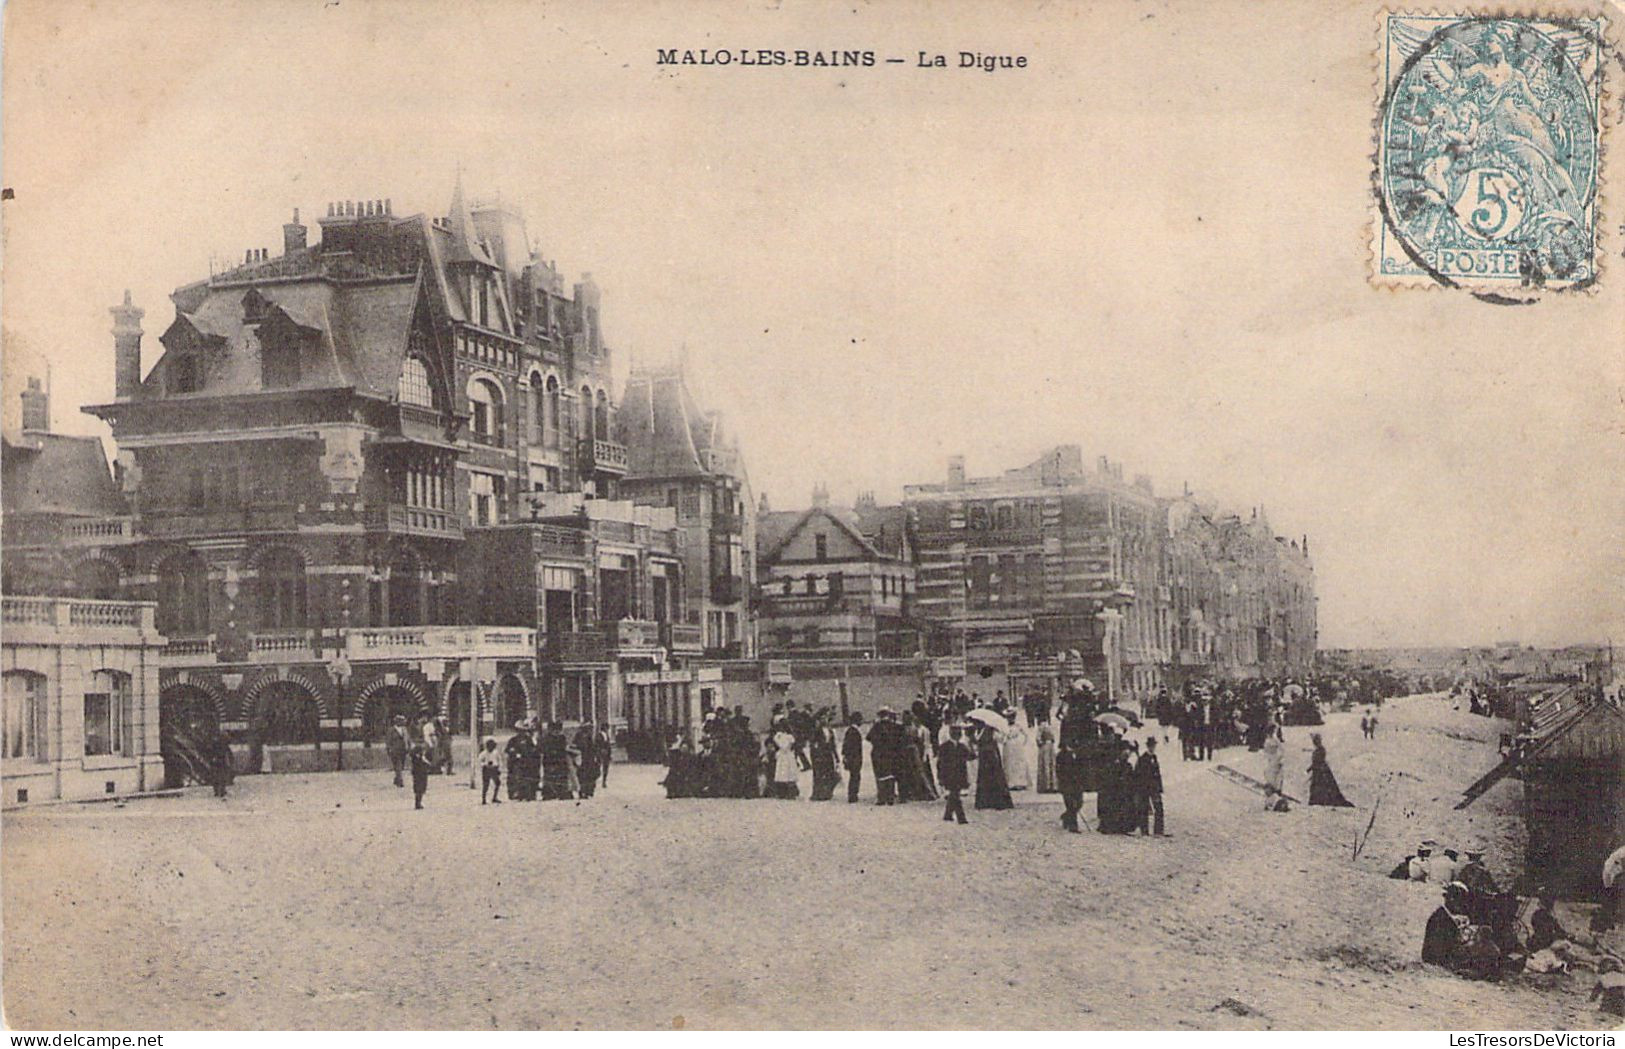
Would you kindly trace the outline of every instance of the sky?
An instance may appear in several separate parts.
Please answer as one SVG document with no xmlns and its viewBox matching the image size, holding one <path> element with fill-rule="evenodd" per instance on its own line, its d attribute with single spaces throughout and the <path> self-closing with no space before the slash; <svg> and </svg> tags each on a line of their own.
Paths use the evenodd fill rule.
<svg viewBox="0 0 1625 1049">
<path fill-rule="evenodd" d="M 1444 289 L 1373 289 L 1368 280 L 1378 23 L 1375 3 L 882 4 L 265 2 L 10 0 L 3 74 L 4 270 L 4 406 L 10 422 L 23 376 L 49 370 L 57 429 L 105 434 L 75 406 L 113 399 L 109 308 L 128 290 L 146 311 L 145 367 L 174 313 L 167 294 L 255 247 L 280 251 L 280 226 L 297 206 L 311 226 L 330 200 L 390 197 L 396 214 L 445 212 L 459 168 L 472 198 L 501 198 L 524 211 L 533 246 L 573 280 L 590 271 L 603 290 L 604 329 L 621 369 L 686 351 L 697 396 L 725 413 L 740 437 L 754 488 L 780 510 L 805 506 L 819 482 L 839 501 L 942 479 L 948 455 L 965 454 L 971 475 L 996 474 L 1067 442 L 1151 476 L 1162 495 L 1191 487 L 1242 513 L 1261 505 L 1278 533 L 1311 540 L 1324 646 L 1625 640 L 1625 267 L 1617 222 L 1599 289 L 1519 308 L 1495 306 Z M 659 67 L 657 48 L 875 50 L 873 68 Z M 916 55 L 966 51 L 1027 56 L 1025 70 L 921 69 Z"/>
</svg>

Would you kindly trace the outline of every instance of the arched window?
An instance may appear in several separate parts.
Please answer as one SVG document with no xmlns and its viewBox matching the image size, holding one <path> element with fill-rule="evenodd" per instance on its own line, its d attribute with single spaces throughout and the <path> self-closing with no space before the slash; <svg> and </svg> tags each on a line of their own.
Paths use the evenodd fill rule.
<svg viewBox="0 0 1625 1049">
<path fill-rule="evenodd" d="M 317 739 L 319 712 L 315 697 L 303 686 L 293 681 L 279 681 L 268 686 L 260 701 L 261 743 L 275 745 L 290 745 L 314 743 Z"/>
<path fill-rule="evenodd" d="M 607 394 L 602 390 L 598 390 L 596 397 L 595 424 L 594 429 L 596 439 L 604 441 L 611 440 L 609 422 L 609 410 Z"/>
<path fill-rule="evenodd" d="M 473 434 L 479 439 L 492 444 L 501 444 L 503 439 L 503 417 L 501 393 L 494 383 L 484 379 L 475 379 L 470 381 L 468 392 L 471 404 Z"/>
<path fill-rule="evenodd" d="M 3 722 L 0 726 L 0 738 L 3 742 L 3 750 L 0 755 L 9 760 L 19 759 L 43 762 L 49 760 L 47 699 L 46 678 L 42 675 L 26 671 L 5 672 L 3 679 Z"/>
<path fill-rule="evenodd" d="M 119 596 L 119 572 L 116 566 L 101 558 L 89 558 L 75 567 L 73 573 L 74 592 L 77 597 L 99 600 L 116 600 Z"/>
<path fill-rule="evenodd" d="M 166 559 L 158 569 L 157 618 L 160 632 L 169 635 L 193 635 L 209 632 L 209 585 L 206 566 L 200 556 L 191 552 L 185 552 Z"/>
<path fill-rule="evenodd" d="M 389 625 L 410 626 L 422 623 L 422 574 L 420 562 L 409 550 L 399 550 L 389 564 L 388 599 L 388 613 Z"/>
<path fill-rule="evenodd" d="M 271 551 L 261 558 L 258 571 L 259 625 L 266 629 L 295 628 L 305 626 L 307 614 L 305 564 L 296 551 L 280 548 Z"/>
<path fill-rule="evenodd" d="M 86 756 L 125 755 L 134 755 L 133 715 L 129 675 L 114 671 L 102 670 L 94 673 L 84 695 L 83 710 L 83 726 L 84 752 Z"/>
<path fill-rule="evenodd" d="M 578 435 L 582 440 L 589 441 L 593 440 L 595 436 L 593 424 L 594 420 L 594 397 L 590 388 L 584 386 L 581 391 L 581 397 L 578 407 L 579 431 Z"/>
<path fill-rule="evenodd" d="M 546 381 L 545 408 L 543 430 L 544 444 L 550 447 L 557 447 L 559 443 L 560 415 L 560 387 L 556 377 L 550 375 Z"/>
<path fill-rule="evenodd" d="M 439 408 L 428 369 L 424 362 L 417 356 L 407 356 L 398 383 L 398 397 L 401 403 L 430 409 Z"/>
<path fill-rule="evenodd" d="M 998 505 L 995 510 L 996 526 L 999 530 L 1008 530 L 1014 526 L 1014 515 L 1013 508 L 1009 505 Z"/>
</svg>

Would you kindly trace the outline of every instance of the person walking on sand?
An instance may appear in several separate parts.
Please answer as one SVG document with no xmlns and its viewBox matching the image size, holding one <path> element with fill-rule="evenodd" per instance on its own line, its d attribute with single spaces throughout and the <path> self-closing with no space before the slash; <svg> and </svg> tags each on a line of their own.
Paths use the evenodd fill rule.
<svg viewBox="0 0 1625 1049">
<path fill-rule="evenodd" d="M 969 770 L 970 750 L 963 741 L 961 727 L 955 723 L 949 727 L 949 739 L 939 746 L 937 766 L 938 781 L 946 797 L 943 819 L 963 825 L 968 823 L 961 793 L 969 788 Z"/>
<path fill-rule="evenodd" d="M 977 768 L 975 804 L 976 809 L 1005 810 L 1013 809 L 1014 805 L 1002 765 L 1000 735 L 997 729 L 990 725 L 984 725 L 981 730 L 977 752 Z"/>
<path fill-rule="evenodd" d="M 481 805 L 487 804 L 486 795 L 489 787 L 492 803 L 500 804 L 501 770 L 501 756 L 495 739 L 487 738 L 478 758 L 481 774 Z"/>
<path fill-rule="evenodd" d="M 1343 795 L 1329 765 L 1325 748 L 1320 733 L 1310 735 L 1313 748 L 1310 769 L 1310 791 L 1309 802 L 1310 806 L 1354 807 L 1352 803 Z"/>
<path fill-rule="evenodd" d="M 1149 737 L 1146 741 L 1145 750 L 1139 758 L 1135 768 L 1135 776 L 1138 788 L 1136 797 L 1140 800 L 1139 819 L 1141 835 L 1153 834 L 1159 837 L 1166 836 L 1164 826 L 1163 787 L 1159 760 L 1156 753 L 1156 737 Z"/>
<path fill-rule="evenodd" d="M 1284 748 L 1279 730 L 1272 727 L 1265 740 L 1263 746 L 1265 761 L 1265 797 L 1264 806 L 1267 811 L 1286 811 L 1286 802 L 1282 796 L 1284 783 Z"/>
<path fill-rule="evenodd" d="M 600 770 L 600 785 L 607 789 L 609 769 L 613 755 L 613 742 L 605 728 L 599 727 L 595 733 L 594 738 Z"/>
<path fill-rule="evenodd" d="M 841 751 L 842 763 L 846 771 L 848 780 L 848 803 L 858 802 L 863 762 L 863 733 L 861 728 L 863 720 L 862 714 L 854 711 L 849 715 L 849 723 L 843 735 Z"/>
<path fill-rule="evenodd" d="M 420 810 L 424 808 L 423 800 L 428 784 L 428 776 L 435 771 L 433 752 L 429 745 L 420 740 L 413 744 L 410 754 L 411 773 L 414 798 L 414 808 Z"/>
<path fill-rule="evenodd" d="M 1056 779 L 1057 736 L 1053 725 L 1047 718 L 1040 722 L 1036 731 L 1038 763 L 1036 792 L 1043 794 L 1052 794 L 1058 791 Z"/>
<path fill-rule="evenodd" d="M 600 753 L 593 724 L 589 722 L 581 726 L 574 739 L 574 747 L 580 753 L 577 759 L 579 794 L 580 799 L 590 799 L 595 793 L 600 773 L 598 762 Z"/>
<path fill-rule="evenodd" d="M 385 749 L 392 768 L 394 786 L 398 788 L 404 787 L 403 774 L 407 761 L 409 749 L 409 740 L 406 719 L 403 715 L 395 715 L 385 737 Z"/>
</svg>

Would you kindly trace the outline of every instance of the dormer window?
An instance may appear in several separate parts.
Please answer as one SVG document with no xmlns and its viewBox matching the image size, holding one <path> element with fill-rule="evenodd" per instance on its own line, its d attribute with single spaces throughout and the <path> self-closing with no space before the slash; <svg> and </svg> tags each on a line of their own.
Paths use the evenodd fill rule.
<svg viewBox="0 0 1625 1049">
<path fill-rule="evenodd" d="M 201 389 L 201 370 L 197 357 L 189 352 L 175 356 L 170 362 L 168 368 L 168 392 L 172 394 L 181 394 L 193 392 Z"/>
<path fill-rule="evenodd" d="M 242 299 L 243 313 L 243 324 L 248 325 L 256 325 L 261 323 L 265 320 L 272 302 L 256 289 L 251 288 Z"/>
</svg>

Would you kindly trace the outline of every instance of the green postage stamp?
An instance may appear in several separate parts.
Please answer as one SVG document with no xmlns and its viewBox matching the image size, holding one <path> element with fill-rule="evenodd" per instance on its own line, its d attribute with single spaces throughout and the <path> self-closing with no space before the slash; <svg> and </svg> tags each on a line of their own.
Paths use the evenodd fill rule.
<svg viewBox="0 0 1625 1049">
<path fill-rule="evenodd" d="M 1598 242 L 1606 67 L 1610 60 L 1601 17 L 1385 13 L 1383 21 L 1375 180 L 1374 282 L 1387 285 L 1442 285 L 1518 302 L 1554 290 L 1580 291 L 1596 283 L 1601 259 Z"/>
</svg>

